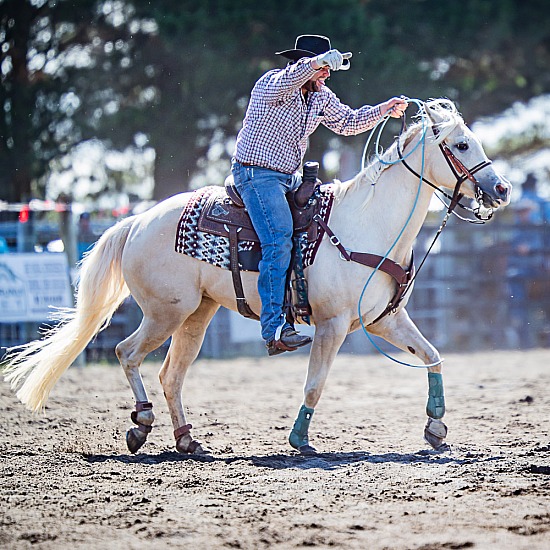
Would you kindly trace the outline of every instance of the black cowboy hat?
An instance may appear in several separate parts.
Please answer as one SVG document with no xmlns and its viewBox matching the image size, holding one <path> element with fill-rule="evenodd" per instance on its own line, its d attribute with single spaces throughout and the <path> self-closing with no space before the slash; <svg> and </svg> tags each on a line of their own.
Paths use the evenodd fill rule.
<svg viewBox="0 0 550 550">
<path fill-rule="evenodd" d="M 294 49 L 286 50 L 280 52 L 276 52 L 276 55 L 281 55 L 294 61 L 298 60 L 305 57 L 313 57 L 328 52 L 331 48 L 330 39 L 324 36 L 318 35 L 302 35 L 297 37 Z M 349 64 L 349 59 L 345 59 L 343 65 Z"/>
</svg>

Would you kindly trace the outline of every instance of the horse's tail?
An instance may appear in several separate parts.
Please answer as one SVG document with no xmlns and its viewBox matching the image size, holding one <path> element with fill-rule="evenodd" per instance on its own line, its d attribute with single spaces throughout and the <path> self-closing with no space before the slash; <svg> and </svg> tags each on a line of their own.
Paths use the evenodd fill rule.
<svg viewBox="0 0 550 550">
<path fill-rule="evenodd" d="M 123 278 L 121 265 L 122 253 L 135 217 L 130 217 L 120 222 L 106 231 L 82 261 L 80 279 L 76 295 L 76 307 L 59 310 L 54 317 L 61 323 L 46 332 L 43 338 L 8 350 L 7 358 L 7 366 L 4 371 L 5 378 L 17 392 L 17 396 L 28 409 L 35 411 L 43 409 L 51 390 L 64 372 L 76 359 L 96 334 L 108 326 L 112 316 L 120 304 L 130 293 Z"/>
</svg>

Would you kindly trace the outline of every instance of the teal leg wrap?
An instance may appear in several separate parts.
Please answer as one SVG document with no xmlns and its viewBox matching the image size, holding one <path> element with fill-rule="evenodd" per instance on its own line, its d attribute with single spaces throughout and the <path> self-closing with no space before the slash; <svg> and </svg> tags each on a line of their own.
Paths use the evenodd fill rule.
<svg viewBox="0 0 550 550">
<path fill-rule="evenodd" d="M 302 405 L 289 437 L 289 442 L 292 447 L 296 449 L 299 449 L 305 445 L 309 445 L 308 435 L 308 431 L 312 416 L 315 410 Z"/>
<path fill-rule="evenodd" d="M 426 412 L 428 416 L 434 419 L 439 419 L 443 417 L 445 413 L 445 401 L 443 387 L 442 375 L 439 373 L 428 373 L 428 385 L 429 383 L 428 399 L 426 407 Z"/>
</svg>

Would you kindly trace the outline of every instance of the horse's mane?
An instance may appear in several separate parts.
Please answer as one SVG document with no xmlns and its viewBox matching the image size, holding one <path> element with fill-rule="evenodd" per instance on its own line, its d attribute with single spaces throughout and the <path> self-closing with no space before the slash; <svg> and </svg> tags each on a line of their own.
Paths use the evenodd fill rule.
<svg viewBox="0 0 550 550">
<path fill-rule="evenodd" d="M 444 140 L 457 125 L 463 123 L 462 117 L 451 100 L 444 98 L 431 99 L 424 103 L 415 116 L 416 121 L 406 131 L 396 138 L 391 146 L 380 154 L 371 156 L 365 168 L 349 181 L 345 182 L 337 182 L 336 200 L 340 200 L 349 192 L 366 184 L 370 184 L 370 189 L 377 182 L 383 172 L 399 160 L 398 143 L 403 153 L 407 146 L 422 132 L 425 123 L 423 121 L 426 117 L 431 125 L 437 129 L 437 136 L 431 133 L 426 138 L 430 143 L 438 144 Z M 363 206 L 367 205 L 372 195 L 372 191 L 367 196 Z"/>
</svg>

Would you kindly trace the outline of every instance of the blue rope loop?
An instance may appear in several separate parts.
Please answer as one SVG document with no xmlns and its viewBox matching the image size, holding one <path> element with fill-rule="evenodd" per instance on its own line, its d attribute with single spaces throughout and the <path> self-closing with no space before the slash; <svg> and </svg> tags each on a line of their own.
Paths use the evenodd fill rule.
<svg viewBox="0 0 550 550">
<path fill-rule="evenodd" d="M 417 206 L 421 190 L 425 166 L 425 149 L 426 135 L 428 127 L 428 117 L 424 108 L 424 102 L 418 99 L 413 99 L 407 98 L 407 102 L 416 104 L 421 117 L 422 127 L 422 131 L 419 142 L 402 158 L 407 159 L 420 145 L 422 153 L 422 159 L 419 183 L 412 209 L 404 224 L 396 238 L 379 263 L 368 278 L 359 297 L 358 304 L 358 314 L 362 329 L 371 343 L 377 351 L 392 361 L 398 364 L 414 368 L 421 368 L 426 369 L 440 364 L 442 359 L 436 363 L 417 365 L 401 361 L 391 356 L 379 347 L 367 330 L 364 324 L 361 311 L 361 304 L 367 288 L 370 283 L 382 264 L 389 256 L 399 241 L 408 225 Z M 402 159 L 398 159 L 392 162 L 388 162 L 381 158 L 382 150 L 380 143 L 380 139 L 383 131 L 390 117 L 386 114 L 371 131 L 367 140 L 363 153 L 361 168 L 362 171 L 365 166 L 365 160 L 367 151 L 371 140 L 378 128 L 378 132 L 375 143 L 375 152 L 377 160 L 383 164 L 391 165 L 400 163 Z"/>
<path fill-rule="evenodd" d="M 371 140 L 377 129 L 378 131 L 375 143 L 375 154 L 377 159 L 381 164 L 390 165 L 397 164 L 406 159 L 415 152 L 418 147 L 425 141 L 426 133 L 428 129 L 428 118 L 424 108 L 424 102 L 417 99 L 404 98 L 407 102 L 416 104 L 418 108 L 418 113 L 420 114 L 422 123 L 422 131 L 421 138 L 417 144 L 401 159 L 391 162 L 385 161 L 381 156 L 383 152 L 383 148 L 380 144 L 381 137 L 386 125 L 391 118 L 389 114 L 386 114 L 374 127 L 369 134 L 363 152 L 361 164 L 361 170 L 364 170 L 366 162 L 366 156 Z"/>
</svg>

